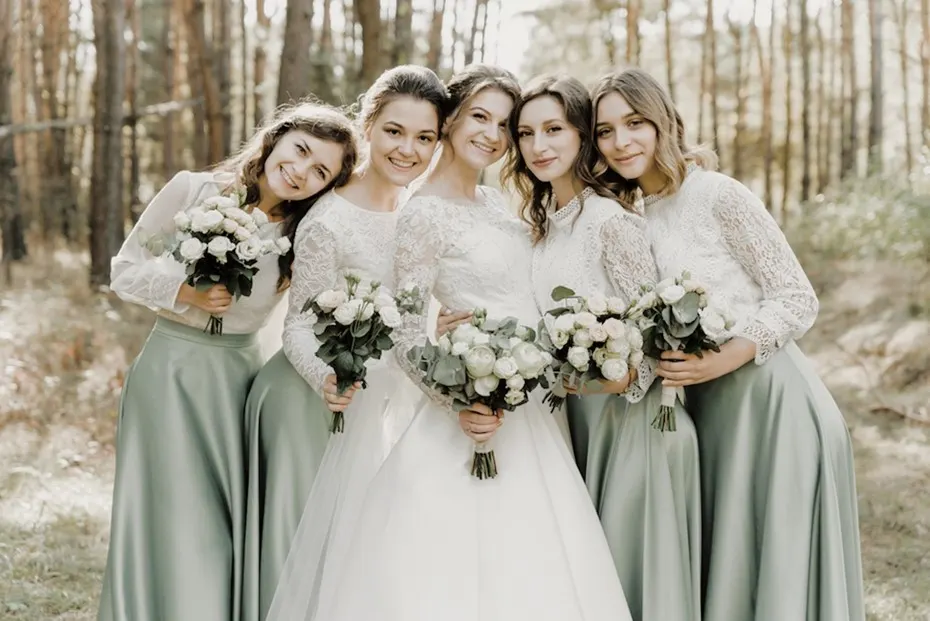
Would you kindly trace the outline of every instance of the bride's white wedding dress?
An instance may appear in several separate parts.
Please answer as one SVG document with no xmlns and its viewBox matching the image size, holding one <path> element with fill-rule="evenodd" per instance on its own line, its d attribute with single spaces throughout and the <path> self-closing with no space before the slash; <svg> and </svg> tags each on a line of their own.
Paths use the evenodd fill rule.
<svg viewBox="0 0 930 621">
<path fill-rule="evenodd" d="M 440 395 L 423 395 L 418 373 L 406 360 L 406 352 L 427 338 L 426 308 L 422 317 L 411 318 L 396 335 L 396 359 L 416 383 L 398 380 L 391 387 L 373 386 L 358 393 L 346 419 L 345 435 L 331 440 L 267 619 L 291 621 L 628 621 L 631 617 L 599 521 L 558 423 L 538 396 L 509 414 L 492 440 L 500 473 L 492 480 L 478 480 L 469 473 L 474 444 L 460 429 L 456 413 Z M 539 319 L 530 284 L 531 247 L 526 227 L 507 210 L 499 193 L 482 187 L 480 203 L 466 203 L 431 197 L 414 197 L 402 210 L 397 228 L 396 283 L 416 286 L 452 309 L 486 308 L 489 317 L 513 316 L 533 327 Z"/>
</svg>

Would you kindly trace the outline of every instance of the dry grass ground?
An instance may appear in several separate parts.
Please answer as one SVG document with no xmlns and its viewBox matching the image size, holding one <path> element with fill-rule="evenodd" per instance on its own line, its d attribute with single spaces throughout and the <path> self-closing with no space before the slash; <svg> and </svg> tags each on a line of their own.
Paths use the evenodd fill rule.
<svg viewBox="0 0 930 621">
<path fill-rule="evenodd" d="M 113 441 L 117 399 L 123 371 L 142 344 L 152 320 L 148 312 L 85 291 L 81 258 L 63 252 L 16 270 L 16 285 L 0 294 L 0 361 L 5 373 L 0 388 L 0 618 L 24 621 L 93 620 L 105 558 L 110 497 L 113 475 Z M 916 272 L 903 265 L 869 265 L 811 271 L 822 292 L 822 311 L 817 327 L 801 344 L 812 356 L 846 412 L 856 449 L 869 619 L 885 621 L 930 620 L 930 357 L 930 313 L 927 305 L 930 287 L 925 265 Z"/>
</svg>

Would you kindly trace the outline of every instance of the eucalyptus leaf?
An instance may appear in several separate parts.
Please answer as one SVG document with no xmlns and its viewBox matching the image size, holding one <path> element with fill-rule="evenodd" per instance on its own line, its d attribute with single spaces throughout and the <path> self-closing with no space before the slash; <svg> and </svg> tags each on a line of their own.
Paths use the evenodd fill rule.
<svg viewBox="0 0 930 621">
<path fill-rule="evenodd" d="M 557 286 L 552 290 L 551 294 L 551 298 L 556 302 L 560 302 L 573 297 L 576 297 L 576 293 L 571 289 L 567 287 L 563 286 Z"/>
</svg>

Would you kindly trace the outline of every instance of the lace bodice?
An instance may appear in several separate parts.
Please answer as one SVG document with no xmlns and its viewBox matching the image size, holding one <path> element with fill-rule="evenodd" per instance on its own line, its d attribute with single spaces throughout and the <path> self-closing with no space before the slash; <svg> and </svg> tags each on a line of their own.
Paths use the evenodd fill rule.
<svg viewBox="0 0 930 621">
<path fill-rule="evenodd" d="M 174 231 L 173 217 L 178 212 L 222 191 L 232 181 L 228 175 L 182 171 L 175 175 L 151 201 L 111 262 L 111 289 L 123 300 L 146 306 L 175 321 L 200 328 L 207 325 L 209 314 L 197 308 L 177 303 L 178 290 L 187 278 L 184 265 L 169 255 L 154 256 L 140 243 L 145 235 L 169 234 Z M 223 316 L 223 332 L 229 334 L 255 332 L 263 326 L 282 295 L 278 288 L 279 271 L 277 254 L 262 256 L 257 263 L 259 270 L 253 280 L 253 289 L 250 296 L 234 300 L 229 309 Z M 281 235 L 280 225 L 268 223 L 259 233 L 262 238 L 272 238 Z"/>
<path fill-rule="evenodd" d="M 395 280 L 400 287 L 418 287 L 425 300 L 431 294 L 446 307 L 458 310 L 486 309 L 489 318 L 515 317 L 526 326 L 535 327 L 539 319 L 530 282 L 532 248 L 528 227 L 507 209 L 503 198 L 498 191 L 481 186 L 477 203 L 450 200 L 433 196 L 415 196 L 409 201 L 399 219 L 395 260 Z M 425 307 L 421 315 L 407 317 L 395 340 L 395 353 L 399 363 L 415 382 L 425 390 L 418 370 L 407 361 L 407 354 L 411 348 L 424 342 L 428 331 L 427 311 Z M 438 403 L 449 407 L 451 401 L 430 393 Z"/>
<path fill-rule="evenodd" d="M 640 216 L 625 211 L 616 201 L 596 195 L 589 187 L 562 208 L 550 213 L 548 235 L 534 247 L 532 276 L 536 303 L 541 313 L 557 305 L 551 298 L 551 292 L 556 286 L 565 285 L 584 297 L 595 294 L 620 297 L 626 305 L 639 295 L 641 285 L 656 282 L 656 267 L 645 232 L 645 224 Z M 627 391 L 626 396 L 631 402 L 640 400 L 654 380 L 655 362 L 646 358 L 638 369 L 638 379 Z"/>
<path fill-rule="evenodd" d="M 674 195 L 646 205 L 647 229 L 661 278 L 677 277 L 685 270 L 707 286 L 711 301 L 723 305 L 736 322 L 729 335 L 747 338 L 757 344 L 756 363 L 761 364 L 789 340 L 800 338 L 812 325 L 818 313 L 818 302 L 815 292 L 782 232 L 761 201 L 744 185 L 725 175 L 696 168 L 688 175 L 679 191 Z"/>
<path fill-rule="evenodd" d="M 331 191 L 320 199 L 298 228 L 295 239 L 295 252 L 294 273 L 289 295 L 289 305 L 282 339 L 285 355 L 295 368 L 314 390 L 321 392 L 324 378 L 334 371 L 314 354 L 319 345 L 313 330 L 313 325 L 301 311 L 306 302 L 325 290 L 344 285 L 344 275 L 352 273 L 367 281 L 378 281 L 389 291 L 393 291 L 393 268 L 394 238 L 398 212 L 377 212 L 359 207 Z"/>
</svg>

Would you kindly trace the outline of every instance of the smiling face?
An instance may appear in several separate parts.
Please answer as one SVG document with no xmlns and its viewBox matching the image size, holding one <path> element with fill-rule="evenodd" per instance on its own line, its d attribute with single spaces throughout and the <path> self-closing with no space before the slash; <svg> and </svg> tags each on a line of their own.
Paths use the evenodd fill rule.
<svg viewBox="0 0 930 621">
<path fill-rule="evenodd" d="M 602 97 L 598 103 L 596 113 L 596 126 L 597 146 L 611 168 L 625 179 L 637 182 L 641 187 L 653 185 L 660 176 L 655 167 L 655 156 L 657 141 L 657 129 L 645 117 L 635 111 L 619 93 L 611 92 Z"/>
<path fill-rule="evenodd" d="M 294 129 L 282 136 L 275 145 L 264 164 L 264 186 L 280 201 L 296 201 L 306 199 L 320 192 L 341 170 L 344 148 L 341 144 L 320 139 L 302 130 Z"/>
<path fill-rule="evenodd" d="M 522 156 L 530 172 L 540 181 L 550 183 L 572 173 L 573 167 L 581 148 L 581 137 L 578 132 L 567 120 L 564 107 L 556 98 L 546 95 L 534 99 L 525 104 L 520 112 L 517 130 L 518 144 Z"/>
<path fill-rule="evenodd" d="M 439 121 L 435 106 L 427 101 L 408 96 L 400 96 L 386 104 L 373 122 L 368 132 L 370 165 L 381 175 L 397 186 L 406 186 L 418 176 L 424 172 L 438 143 L 438 129 Z"/>
<path fill-rule="evenodd" d="M 448 139 L 454 151 L 456 157 L 462 160 L 475 170 L 481 170 L 495 163 L 503 157 L 509 147 L 509 136 L 507 128 L 508 117 L 515 103 L 507 94 L 496 88 L 490 87 L 480 91 L 464 104 L 457 118 L 451 127 Z"/>
</svg>

